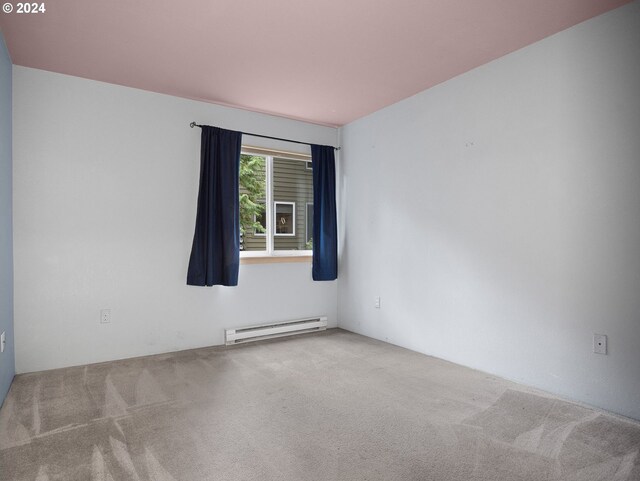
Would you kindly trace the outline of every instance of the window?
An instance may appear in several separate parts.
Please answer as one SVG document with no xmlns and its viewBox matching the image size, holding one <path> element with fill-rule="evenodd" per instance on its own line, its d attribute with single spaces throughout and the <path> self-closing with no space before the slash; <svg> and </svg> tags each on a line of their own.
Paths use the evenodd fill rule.
<svg viewBox="0 0 640 481">
<path fill-rule="evenodd" d="M 272 255 L 309 254 L 312 248 L 311 240 L 313 220 L 308 217 L 313 215 L 313 186 L 312 171 L 307 168 L 310 160 L 308 155 L 269 151 L 251 147 L 243 147 L 240 163 L 240 204 L 241 248 L 243 256 Z"/>
<path fill-rule="evenodd" d="M 274 222 L 274 236 L 295 236 L 295 202 L 284 202 L 274 201 L 274 208 L 275 213 Z"/>
</svg>

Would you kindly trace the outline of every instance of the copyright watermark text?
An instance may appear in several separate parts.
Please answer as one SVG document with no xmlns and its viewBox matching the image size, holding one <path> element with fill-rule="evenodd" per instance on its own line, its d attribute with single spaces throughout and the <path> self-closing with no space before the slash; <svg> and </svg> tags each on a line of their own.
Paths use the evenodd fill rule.
<svg viewBox="0 0 640 481">
<path fill-rule="evenodd" d="M 14 12 L 18 14 L 37 14 L 46 12 L 46 7 L 44 2 L 39 3 L 37 2 L 27 3 L 19 2 L 14 4 L 7 2 L 2 5 L 2 11 L 7 14 Z"/>
</svg>

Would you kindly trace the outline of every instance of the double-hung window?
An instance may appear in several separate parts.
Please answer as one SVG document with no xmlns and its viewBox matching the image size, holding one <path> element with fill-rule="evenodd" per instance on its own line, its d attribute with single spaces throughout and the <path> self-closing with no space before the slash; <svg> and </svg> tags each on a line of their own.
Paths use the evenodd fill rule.
<svg viewBox="0 0 640 481">
<path fill-rule="evenodd" d="M 242 257 L 271 256 L 310 255 L 312 251 L 313 209 L 313 182 L 310 155 L 273 151 L 253 147 L 243 146 L 240 162 L 240 214 L 241 242 L 240 247 Z"/>
</svg>

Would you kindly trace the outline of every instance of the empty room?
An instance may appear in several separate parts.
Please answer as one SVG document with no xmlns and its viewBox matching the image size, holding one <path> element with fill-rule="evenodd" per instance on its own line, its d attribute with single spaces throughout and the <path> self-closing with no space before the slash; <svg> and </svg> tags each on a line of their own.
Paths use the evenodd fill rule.
<svg viewBox="0 0 640 481">
<path fill-rule="evenodd" d="M 27 3 L 3 0 L 0 26 L 0 481 L 640 481 L 640 0 L 244 0 L 45 0 Z"/>
</svg>

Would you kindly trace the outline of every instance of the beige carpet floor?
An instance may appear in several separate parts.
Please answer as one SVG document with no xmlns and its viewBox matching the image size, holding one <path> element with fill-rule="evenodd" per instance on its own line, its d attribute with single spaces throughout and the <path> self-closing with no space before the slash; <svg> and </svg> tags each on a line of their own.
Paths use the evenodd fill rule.
<svg viewBox="0 0 640 481">
<path fill-rule="evenodd" d="M 340 330 L 232 348 L 208 348 L 17 376 L 0 413 L 0 479 L 16 481 L 80 480 L 85 481 L 239 481 L 404 480 L 516 481 L 520 480 L 605 481 L 640 480 L 640 424 L 574 404 L 479 372 Z"/>
</svg>

